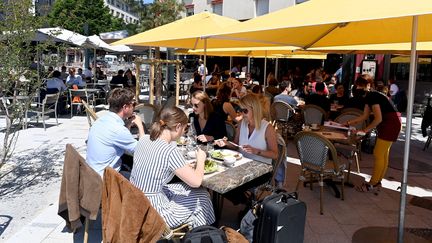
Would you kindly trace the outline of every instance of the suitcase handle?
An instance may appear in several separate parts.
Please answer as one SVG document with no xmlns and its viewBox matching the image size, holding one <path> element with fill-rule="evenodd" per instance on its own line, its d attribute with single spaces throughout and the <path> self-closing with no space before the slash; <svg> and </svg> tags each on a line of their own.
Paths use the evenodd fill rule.
<svg viewBox="0 0 432 243">
<path fill-rule="evenodd" d="M 287 203 L 288 199 L 292 198 L 293 199 L 297 200 L 298 199 L 298 195 L 297 192 L 292 192 L 290 193 L 281 193 L 281 198 L 276 202 L 282 202 Z"/>
</svg>

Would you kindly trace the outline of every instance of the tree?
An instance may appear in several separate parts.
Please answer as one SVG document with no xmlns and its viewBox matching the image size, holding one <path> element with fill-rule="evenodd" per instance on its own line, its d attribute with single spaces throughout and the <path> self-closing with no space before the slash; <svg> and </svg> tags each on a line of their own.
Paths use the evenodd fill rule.
<svg viewBox="0 0 432 243">
<path fill-rule="evenodd" d="M 140 12 L 139 13 L 140 19 L 139 30 L 144 31 L 158 27 L 172 22 L 177 20 L 181 18 L 181 13 L 185 11 L 184 4 L 180 3 L 175 0 L 157 0 L 153 3 L 149 4 L 143 4 Z M 162 84 L 162 67 L 159 63 L 155 68 L 156 71 L 155 76 L 155 95 L 158 99 L 156 101 L 156 105 L 161 106 L 161 102 Z M 155 59 L 160 59 L 160 49 L 156 46 L 155 55 Z"/>
<path fill-rule="evenodd" d="M 121 19 L 111 15 L 109 8 L 105 6 L 103 0 L 57 0 L 48 16 L 50 26 L 55 27 L 60 26 L 66 29 L 85 35 L 91 35 L 111 31 L 123 29 L 125 25 Z M 88 25 L 88 33 L 85 33 L 84 29 L 86 24 Z"/>
<path fill-rule="evenodd" d="M 3 135 L 2 145 L 0 151 L 0 168 L 9 159 L 13 152 L 16 141 L 18 135 L 17 131 L 22 128 L 23 121 L 26 109 L 29 105 L 34 95 L 40 86 L 42 69 L 39 62 L 34 62 L 35 59 L 39 60 L 40 54 L 49 49 L 51 43 L 49 40 L 42 43 L 33 41 L 36 35 L 36 30 L 44 24 L 43 18 L 34 15 L 33 10 L 32 0 L 9 0 L 7 1 L 0 1 L 0 33 L 2 33 L 0 40 L 0 81 L 0 97 L 9 97 L 0 99 L 0 111 L 5 118 L 6 122 L 5 128 L 0 131 Z"/>
</svg>

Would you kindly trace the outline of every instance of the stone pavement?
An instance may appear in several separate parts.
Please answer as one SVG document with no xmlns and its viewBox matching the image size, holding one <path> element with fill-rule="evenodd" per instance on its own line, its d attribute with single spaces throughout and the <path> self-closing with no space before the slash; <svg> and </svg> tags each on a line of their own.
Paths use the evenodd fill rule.
<svg viewBox="0 0 432 243">
<path fill-rule="evenodd" d="M 316 184 L 312 191 L 307 187 L 300 187 L 299 194 L 300 199 L 306 202 L 308 208 L 305 232 L 305 242 L 395 242 L 398 222 L 400 194 L 398 190 L 402 176 L 401 166 L 403 157 L 404 135 L 402 134 L 399 141 L 394 144 L 391 151 L 390 164 L 387 174 L 382 183 L 383 187 L 378 195 L 357 192 L 351 187 L 345 186 L 345 201 L 335 198 L 332 191 L 325 187 L 324 192 L 324 215 L 319 215 L 319 188 Z M 405 242 L 432 242 L 432 211 L 429 202 L 413 204 L 409 202 L 425 198 L 432 199 L 432 162 L 431 158 L 432 148 L 426 151 L 422 151 L 424 139 L 419 133 L 420 119 L 416 117 L 413 121 L 414 137 L 411 142 L 411 153 L 413 172 L 408 173 L 408 193 L 405 220 L 405 225 L 407 229 Z M 82 230 L 75 234 L 66 231 L 64 222 L 57 214 L 57 199 L 52 204 L 47 203 L 44 210 L 34 217 L 32 221 L 25 225 L 20 225 L 21 229 L 6 239 L 0 239 L 9 242 L 82 242 Z M 38 128 L 31 128 L 23 132 L 44 137 L 43 141 L 57 143 L 63 148 L 66 142 L 71 142 L 79 147 L 80 151 L 84 156 L 85 150 L 83 145 L 87 135 L 88 124 L 84 117 L 75 117 L 70 121 L 65 120 L 61 125 L 48 128 L 45 133 Z M 295 147 L 291 141 L 288 145 L 289 164 L 287 171 L 285 187 L 290 191 L 294 190 L 300 170 L 300 167 Z M 373 164 L 373 155 L 364 153 L 360 162 L 361 173 L 352 175 L 351 179 L 354 184 L 369 179 Z M 233 227 L 238 227 L 237 215 L 239 211 L 244 209 L 240 206 L 234 206 L 225 200 L 221 223 Z M 101 242 L 100 222 L 91 223 L 89 242 Z M 60 183 L 57 181 L 55 186 L 49 189 L 58 195 Z M 39 147 L 40 139 L 26 142 Z M 5 209 L 0 209 L 2 215 Z"/>
</svg>

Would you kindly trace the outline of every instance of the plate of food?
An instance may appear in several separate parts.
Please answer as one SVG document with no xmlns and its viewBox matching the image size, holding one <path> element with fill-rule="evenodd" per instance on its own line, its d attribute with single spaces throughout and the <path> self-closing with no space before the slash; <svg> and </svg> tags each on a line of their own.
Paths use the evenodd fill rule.
<svg viewBox="0 0 432 243">
<path fill-rule="evenodd" d="M 242 158 L 242 154 L 238 152 L 231 150 L 226 149 L 223 149 L 219 150 L 215 150 L 211 152 L 211 158 L 218 160 L 223 161 L 225 157 L 234 157 L 237 159 L 235 160 L 240 160 Z"/>
<path fill-rule="evenodd" d="M 217 171 L 218 171 L 218 166 L 216 162 L 216 161 L 209 159 L 208 158 L 205 162 L 204 169 L 204 174 L 208 174 L 213 173 Z"/>
<path fill-rule="evenodd" d="M 181 146 L 186 144 L 187 143 L 187 139 L 184 137 L 179 137 L 176 142 L 178 146 Z"/>
</svg>

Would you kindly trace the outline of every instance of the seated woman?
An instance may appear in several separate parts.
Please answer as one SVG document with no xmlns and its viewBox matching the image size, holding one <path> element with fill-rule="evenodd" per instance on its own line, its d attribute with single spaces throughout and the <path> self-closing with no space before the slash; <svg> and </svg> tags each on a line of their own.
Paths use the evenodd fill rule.
<svg viewBox="0 0 432 243">
<path fill-rule="evenodd" d="M 214 112 L 218 114 L 224 121 L 228 120 L 228 116 L 230 117 L 232 121 L 237 122 L 239 122 L 242 118 L 243 117 L 237 115 L 237 113 L 234 108 L 230 101 L 231 88 L 229 87 L 227 82 L 223 82 L 225 83 L 222 83 L 218 90 L 216 94 L 216 99 L 212 100 L 212 104 L 214 109 Z"/>
<path fill-rule="evenodd" d="M 216 96 L 216 93 L 220 85 L 220 78 L 219 74 L 215 73 L 213 73 L 211 78 L 207 84 L 206 85 L 206 92 L 209 96 L 213 97 Z"/>
<path fill-rule="evenodd" d="M 236 136 L 234 139 L 234 143 L 239 144 L 241 147 L 240 151 L 245 157 L 268 164 L 272 164 L 272 160 L 276 160 L 278 156 L 278 149 L 276 132 L 269 122 L 263 118 L 263 109 L 259 97 L 255 94 L 248 94 L 240 99 L 240 105 L 243 115 L 242 121 L 237 128 Z M 285 165 L 282 163 L 277 172 L 275 179 L 278 186 L 282 186 L 285 176 Z M 232 149 L 238 149 L 226 140 L 218 140 L 215 144 L 222 147 L 226 146 Z"/>
<path fill-rule="evenodd" d="M 225 121 L 214 112 L 213 111 L 213 107 L 211 103 L 210 99 L 207 94 L 202 91 L 197 91 L 192 94 L 191 102 L 193 107 L 193 112 L 189 116 L 194 118 L 194 126 L 196 133 L 198 142 L 204 143 L 211 142 L 217 139 L 220 139 L 226 136 Z"/>
<path fill-rule="evenodd" d="M 195 72 L 194 75 L 194 82 L 193 82 L 191 87 L 190 89 L 190 93 L 192 94 L 197 91 L 202 90 L 203 90 L 202 78 L 201 77 L 198 73 L 199 72 Z"/>
<path fill-rule="evenodd" d="M 159 120 L 152 125 L 151 129 L 150 136 L 146 135 L 140 140 L 135 150 L 134 157 L 134 165 L 130 179 L 131 183 L 143 191 L 150 201 L 152 205 L 164 219 L 168 226 L 172 228 L 177 227 L 185 223 L 189 224 L 193 227 L 212 224 L 215 220 L 213 208 L 211 201 L 207 192 L 204 188 L 200 188 L 203 178 L 206 153 L 199 149 L 196 151 L 196 169 L 185 162 L 184 157 L 176 147 L 171 145 L 171 142 L 175 141 L 182 136 L 187 125 L 188 119 L 184 112 L 176 107 L 162 110 Z M 175 175 L 183 181 L 181 182 L 167 184 Z"/>
<path fill-rule="evenodd" d="M 239 99 L 247 94 L 247 90 L 246 89 L 240 81 L 240 80 L 236 78 L 237 79 L 232 80 L 232 90 L 231 97 L 238 98 L 240 98 Z"/>
</svg>

